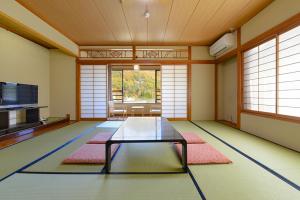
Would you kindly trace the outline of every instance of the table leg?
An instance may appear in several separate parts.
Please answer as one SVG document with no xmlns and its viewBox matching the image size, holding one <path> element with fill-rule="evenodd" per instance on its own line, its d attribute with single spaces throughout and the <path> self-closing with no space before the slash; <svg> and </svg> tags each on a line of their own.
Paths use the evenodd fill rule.
<svg viewBox="0 0 300 200">
<path fill-rule="evenodd" d="M 185 140 L 183 143 L 182 141 L 182 163 L 184 172 L 187 172 L 188 167 L 187 164 L 187 144 Z"/>
<path fill-rule="evenodd" d="M 111 144 L 110 142 L 106 142 L 105 149 L 106 156 L 105 157 L 106 160 L 105 165 L 106 172 L 107 174 L 110 173 L 111 165 Z"/>
</svg>

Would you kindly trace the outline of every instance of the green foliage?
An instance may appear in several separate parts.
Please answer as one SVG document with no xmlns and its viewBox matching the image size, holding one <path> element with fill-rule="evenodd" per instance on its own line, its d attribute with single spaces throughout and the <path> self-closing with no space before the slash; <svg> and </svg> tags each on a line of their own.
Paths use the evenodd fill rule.
<svg viewBox="0 0 300 200">
<path fill-rule="evenodd" d="M 139 101 L 140 102 L 155 102 L 155 70 L 141 70 L 137 71 L 131 70 L 124 70 L 123 73 L 123 78 L 124 100 L 130 102 L 134 101 L 135 102 Z M 122 88 L 122 72 L 120 71 L 113 71 L 112 74 L 112 89 L 115 90 L 121 90 Z M 158 85 L 160 85 L 160 77 L 159 75 Z"/>
<path fill-rule="evenodd" d="M 122 71 L 112 71 L 112 90 L 122 90 Z"/>
</svg>

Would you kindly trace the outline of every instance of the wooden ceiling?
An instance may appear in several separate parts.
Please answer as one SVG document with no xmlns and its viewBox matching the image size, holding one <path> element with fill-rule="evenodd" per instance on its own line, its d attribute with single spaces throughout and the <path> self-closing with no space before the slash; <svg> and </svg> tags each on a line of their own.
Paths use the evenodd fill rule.
<svg viewBox="0 0 300 200">
<path fill-rule="evenodd" d="M 269 4 L 273 0 L 16 0 L 21 4 L 35 14 L 79 45 L 184 45 L 188 44 L 193 45 L 209 45 L 231 28 L 237 28 L 254 16 L 261 10 Z M 150 18 L 146 19 L 143 15 L 147 9 L 150 13 Z"/>
</svg>

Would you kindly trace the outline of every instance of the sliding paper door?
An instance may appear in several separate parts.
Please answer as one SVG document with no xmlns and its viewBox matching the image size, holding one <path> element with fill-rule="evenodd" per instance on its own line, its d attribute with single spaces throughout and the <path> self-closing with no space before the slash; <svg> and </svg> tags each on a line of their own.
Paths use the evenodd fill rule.
<svg viewBox="0 0 300 200">
<path fill-rule="evenodd" d="M 107 116 L 107 65 L 81 65 L 80 68 L 80 117 L 81 119 L 90 118 L 88 119 L 106 118 Z"/>
<path fill-rule="evenodd" d="M 162 117 L 171 118 L 182 118 L 187 119 L 187 65 L 163 65 L 161 69 L 161 76 L 162 88 L 161 92 L 162 98 Z"/>
</svg>

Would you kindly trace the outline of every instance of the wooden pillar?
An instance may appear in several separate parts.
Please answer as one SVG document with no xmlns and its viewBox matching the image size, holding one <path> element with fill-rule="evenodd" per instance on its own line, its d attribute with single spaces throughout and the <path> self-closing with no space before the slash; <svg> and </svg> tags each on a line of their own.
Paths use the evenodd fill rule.
<svg viewBox="0 0 300 200">
<path fill-rule="evenodd" d="M 135 60 L 136 60 L 136 47 L 134 44 L 132 47 L 132 59 Z"/>
<path fill-rule="evenodd" d="M 192 86 L 191 88 L 192 84 L 191 86 L 192 79 L 191 81 L 192 78 L 191 73 L 192 68 L 191 70 L 192 65 L 191 67 L 191 62 L 189 62 L 187 65 L 187 82 L 188 80 L 187 88 L 188 86 L 187 91 L 187 119 L 190 120 L 191 120 L 192 107 L 191 103 L 192 105 L 192 98 L 191 94 Z M 192 53 L 191 46 L 188 46 L 188 61 L 190 61 L 192 60 Z"/>
<path fill-rule="evenodd" d="M 215 67 L 215 121 L 219 120 L 218 119 L 218 65 L 216 62 Z"/>
<path fill-rule="evenodd" d="M 80 119 L 80 63 L 79 65 L 77 58 L 76 61 L 76 120 L 79 121 Z"/>
<path fill-rule="evenodd" d="M 241 30 L 239 27 L 237 30 L 237 128 L 240 129 L 241 123 L 241 119 L 242 101 L 242 90 L 243 92 L 242 83 L 242 58 L 241 41 Z"/>
</svg>

